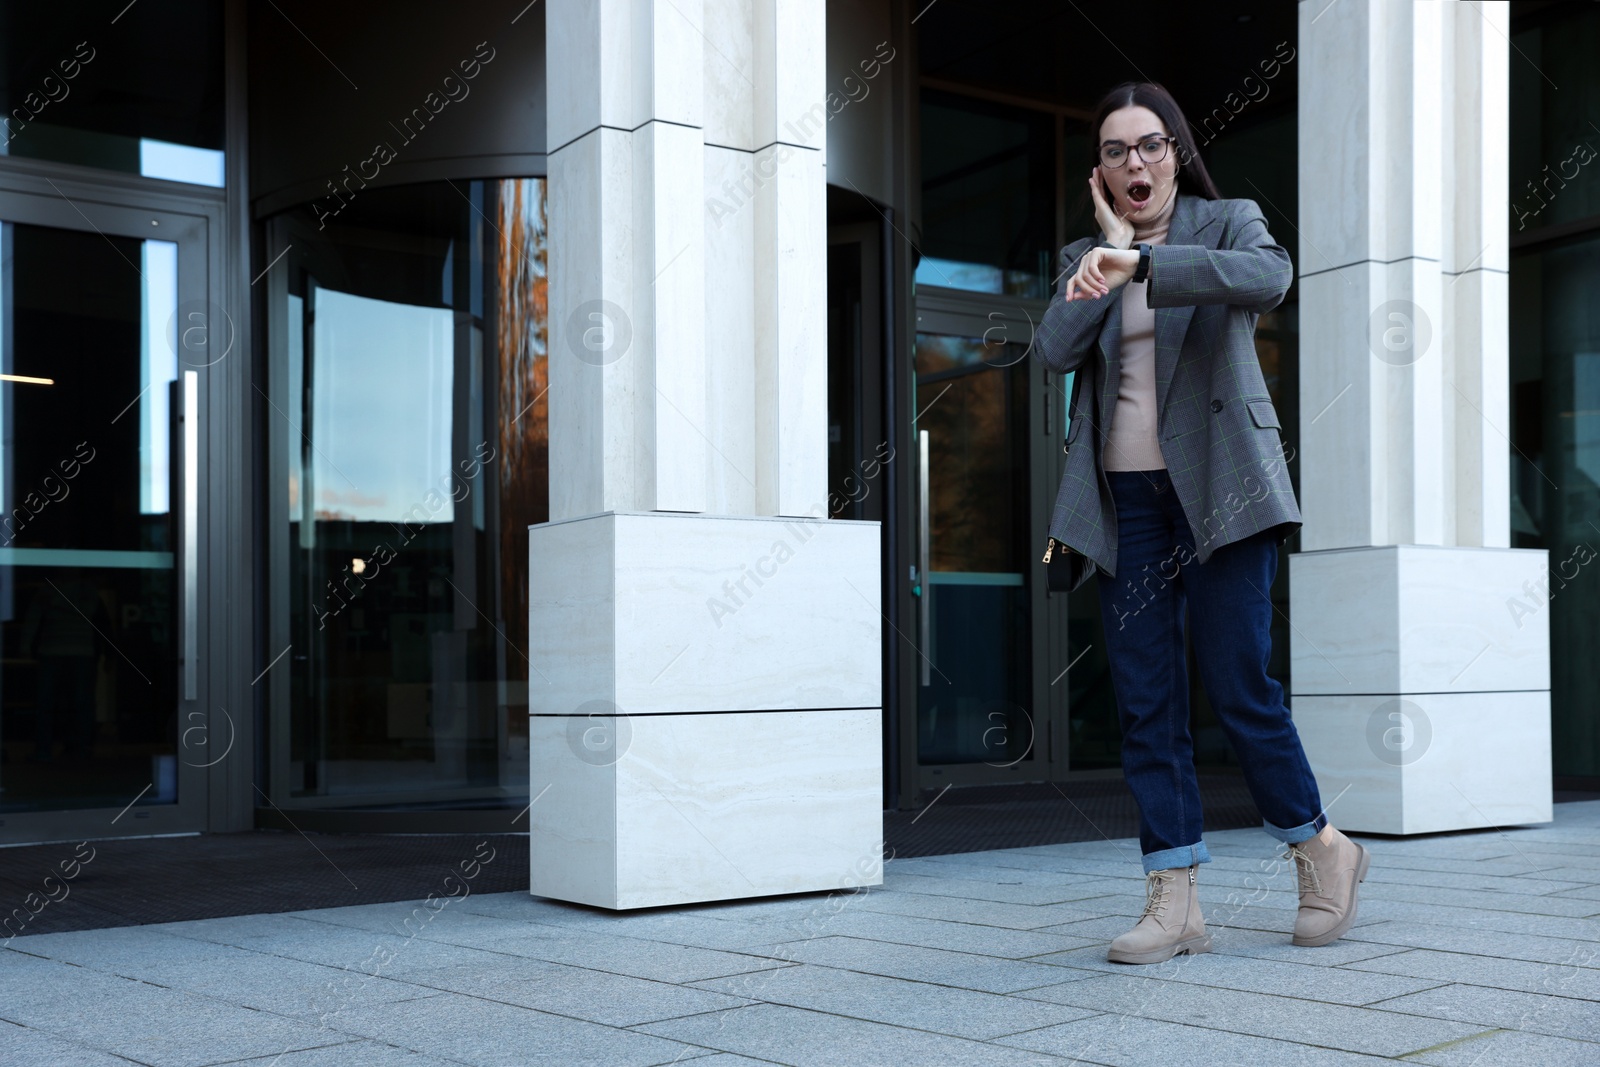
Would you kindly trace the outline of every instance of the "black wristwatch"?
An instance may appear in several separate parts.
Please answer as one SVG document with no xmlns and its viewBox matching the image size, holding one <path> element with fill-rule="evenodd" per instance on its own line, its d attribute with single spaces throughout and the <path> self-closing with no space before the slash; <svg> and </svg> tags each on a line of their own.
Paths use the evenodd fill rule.
<svg viewBox="0 0 1600 1067">
<path fill-rule="evenodd" d="M 1148 276 L 1151 260 L 1151 244 L 1141 242 L 1137 246 L 1139 253 L 1138 263 L 1131 280 L 1135 283 L 1145 282 Z"/>
</svg>

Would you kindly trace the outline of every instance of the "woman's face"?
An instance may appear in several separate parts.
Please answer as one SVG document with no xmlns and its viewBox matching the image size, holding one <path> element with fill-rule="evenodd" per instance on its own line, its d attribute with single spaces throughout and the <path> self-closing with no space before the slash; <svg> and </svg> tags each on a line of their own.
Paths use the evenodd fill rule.
<svg viewBox="0 0 1600 1067">
<path fill-rule="evenodd" d="M 1099 173 L 1111 191 L 1117 212 L 1136 222 L 1146 221 L 1158 215 L 1174 191 L 1178 169 L 1177 151 L 1170 142 L 1163 142 L 1166 153 L 1158 163 L 1147 164 L 1136 147 L 1153 137 L 1170 137 L 1170 132 L 1154 112 L 1144 106 L 1129 106 L 1111 112 L 1101 124 L 1100 145 L 1102 149 L 1109 143 L 1119 143 L 1125 152 L 1123 165 L 1116 169 L 1109 169 L 1102 164 Z"/>
</svg>

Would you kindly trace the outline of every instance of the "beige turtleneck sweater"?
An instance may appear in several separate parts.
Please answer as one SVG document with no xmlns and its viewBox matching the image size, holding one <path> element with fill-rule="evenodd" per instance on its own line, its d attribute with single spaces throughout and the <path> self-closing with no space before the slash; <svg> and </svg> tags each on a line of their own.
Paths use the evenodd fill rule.
<svg viewBox="0 0 1600 1067">
<path fill-rule="evenodd" d="M 1146 306 L 1147 282 L 1127 282 L 1121 296 L 1120 372 L 1118 393 L 1103 451 L 1104 470 L 1149 470 L 1166 469 L 1157 436 L 1155 365 L 1155 310 Z M 1178 195 L 1175 188 L 1162 211 L 1146 223 L 1135 223 L 1133 247 L 1139 243 L 1164 244 Z"/>
</svg>

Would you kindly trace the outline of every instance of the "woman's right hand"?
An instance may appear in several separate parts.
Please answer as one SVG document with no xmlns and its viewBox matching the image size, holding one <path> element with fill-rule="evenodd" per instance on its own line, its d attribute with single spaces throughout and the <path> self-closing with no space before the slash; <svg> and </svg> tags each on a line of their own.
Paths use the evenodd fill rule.
<svg viewBox="0 0 1600 1067">
<path fill-rule="evenodd" d="M 1089 182 L 1095 209 L 1095 217 L 1108 241 L 1120 248 L 1126 249 L 1131 246 L 1134 232 L 1133 224 L 1117 212 L 1113 206 L 1107 202 L 1102 192 L 1098 166 L 1091 170 Z"/>
</svg>

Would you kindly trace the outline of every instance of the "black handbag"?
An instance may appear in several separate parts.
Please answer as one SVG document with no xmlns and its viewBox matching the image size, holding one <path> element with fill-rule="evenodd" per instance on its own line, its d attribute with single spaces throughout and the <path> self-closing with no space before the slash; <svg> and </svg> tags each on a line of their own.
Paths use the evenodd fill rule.
<svg viewBox="0 0 1600 1067">
<path fill-rule="evenodd" d="M 1047 594 L 1070 592 L 1078 583 L 1086 567 L 1090 566 L 1090 561 L 1080 553 L 1052 536 L 1047 536 L 1047 544 L 1042 561 L 1045 566 L 1045 578 Z M 1081 370 L 1074 377 L 1073 387 L 1067 409 L 1067 430 L 1070 431 L 1071 421 L 1076 410 L 1080 387 L 1086 374 Z M 1067 453 L 1069 449 L 1064 435 L 1063 453 Z"/>
<path fill-rule="evenodd" d="M 1069 593 L 1076 583 L 1076 579 L 1087 561 L 1081 554 L 1050 536 L 1047 540 L 1047 546 L 1043 559 L 1045 566 L 1047 593 Z"/>
</svg>

